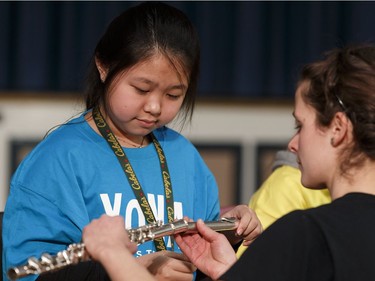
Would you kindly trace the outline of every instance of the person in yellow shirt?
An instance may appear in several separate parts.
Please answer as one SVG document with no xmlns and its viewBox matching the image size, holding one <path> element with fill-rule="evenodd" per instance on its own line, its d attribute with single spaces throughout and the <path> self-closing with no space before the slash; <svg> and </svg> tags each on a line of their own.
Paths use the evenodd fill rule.
<svg viewBox="0 0 375 281">
<path fill-rule="evenodd" d="M 301 182 L 301 175 L 295 154 L 287 150 L 281 150 L 276 153 L 275 160 L 272 167 L 272 173 L 263 183 L 259 189 L 250 197 L 249 207 L 255 211 L 265 230 L 268 227 L 279 218 L 288 213 L 294 210 L 311 208 L 332 202 L 327 189 L 317 190 L 304 188 Z M 241 245 L 237 251 L 238 259 L 248 247 Z"/>
</svg>

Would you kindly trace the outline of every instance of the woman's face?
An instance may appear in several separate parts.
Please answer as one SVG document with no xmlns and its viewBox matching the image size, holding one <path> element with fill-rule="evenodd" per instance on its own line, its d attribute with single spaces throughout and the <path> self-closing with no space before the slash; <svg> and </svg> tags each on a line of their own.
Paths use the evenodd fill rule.
<svg viewBox="0 0 375 281">
<path fill-rule="evenodd" d="M 188 78 L 184 75 L 182 69 L 177 65 L 173 66 L 170 61 L 165 56 L 158 54 L 145 61 L 139 63 L 134 66 L 116 78 L 109 90 L 107 102 L 108 106 L 106 110 L 110 120 L 107 121 L 116 135 L 128 137 L 145 136 L 155 129 L 165 125 L 170 122 L 175 118 L 181 107 L 188 87 Z"/>
<path fill-rule="evenodd" d="M 308 86 L 306 81 L 297 88 L 295 99 L 295 109 L 293 114 L 295 118 L 297 132 L 290 141 L 288 146 L 289 150 L 296 153 L 298 162 L 302 175 L 301 181 L 304 186 L 315 189 L 325 188 L 329 179 L 332 166 L 333 160 L 330 142 L 331 137 L 327 129 L 318 127 L 316 123 L 316 113 L 314 108 L 304 102 L 301 92 Z"/>
</svg>

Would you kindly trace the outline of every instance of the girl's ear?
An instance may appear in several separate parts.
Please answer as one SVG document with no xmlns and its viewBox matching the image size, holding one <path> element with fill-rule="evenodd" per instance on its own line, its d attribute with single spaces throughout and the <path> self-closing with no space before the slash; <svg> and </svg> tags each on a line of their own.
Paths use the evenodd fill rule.
<svg viewBox="0 0 375 281">
<path fill-rule="evenodd" d="M 95 58 L 95 63 L 97 68 L 100 75 L 100 78 L 103 83 L 105 82 L 107 75 L 108 70 L 107 69 L 100 61 L 96 56 Z"/>
<path fill-rule="evenodd" d="M 331 128 L 332 132 L 331 145 L 335 147 L 341 144 L 346 141 L 348 142 L 351 141 L 352 137 L 352 125 L 349 119 L 345 113 L 343 112 L 337 112 L 334 117 L 332 121 Z"/>
</svg>

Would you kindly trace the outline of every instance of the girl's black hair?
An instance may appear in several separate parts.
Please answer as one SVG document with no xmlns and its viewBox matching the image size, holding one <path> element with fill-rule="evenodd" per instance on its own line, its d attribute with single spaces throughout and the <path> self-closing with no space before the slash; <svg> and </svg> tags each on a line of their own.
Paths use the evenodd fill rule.
<svg viewBox="0 0 375 281">
<path fill-rule="evenodd" d="M 87 78 L 87 83 L 85 91 L 86 103 L 86 109 L 90 109 L 96 106 L 102 105 L 106 106 L 106 94 L 111 84 L 117 76 L 127 69 L 142 61 L 146 60 L 156 54 L 160 53 L 167 57 L 174 66 L 182 66 L 184 73 L 188 79 L 188 88 L 181 109 L 184 115 L 184 121 L 191 120 L 195 103 L 197 83 L 199 71 L 200 49 L 198 35 L 192 24 L 185 14 L 179 10 L 169 5 L 159 2 L 145 2 L 130 8 L 121 14 L 110 23 L 105 33 L 98 43 L 91 61 Z M 95 58 L 108 70 L 105 82 L 101 81 L 99 73 L 95 63 Z"/>
</svg>

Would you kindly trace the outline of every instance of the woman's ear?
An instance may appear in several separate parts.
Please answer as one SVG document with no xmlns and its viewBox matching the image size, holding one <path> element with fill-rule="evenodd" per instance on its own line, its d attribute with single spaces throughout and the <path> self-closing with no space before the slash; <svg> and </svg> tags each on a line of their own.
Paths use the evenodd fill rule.
<svg viewBox="0 0 375 281">
<path fill-rule="evenodd" d="M 95 58 L 95 63 L 97 68 L 100 75 L 100 78 L 103 83 L 105 82 L 107 75 L 108 70 L 107 69 L 100 61 L 96 56 Z"/>
<path fill-rule="evenodd" d="M 346 142 L 350 142 L 352 138 L 352 125 L 349 119 L 345 113 L 343 112 L 337 112 L 334 117 L 332 121 L 331 128 L 332 131 L 331 144 L 334 147 L 339 145 L 346 141 Z"/>
</svg>

